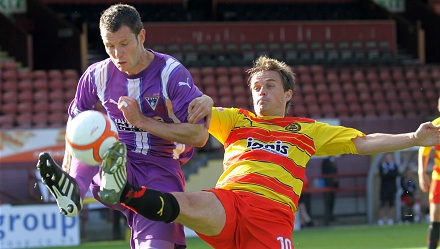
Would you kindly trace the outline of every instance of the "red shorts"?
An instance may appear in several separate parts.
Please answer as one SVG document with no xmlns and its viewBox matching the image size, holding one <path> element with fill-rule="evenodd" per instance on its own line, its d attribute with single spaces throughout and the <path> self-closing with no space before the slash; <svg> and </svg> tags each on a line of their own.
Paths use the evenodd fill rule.
<svg viewBox="0 0 440 249">
<path fill-rule="evenodd" d="M 220 189 L 212 189 L 207 192 L 213 192 L 224 206 L 226 213 L 226 222 L 225 226 L 219 235 L 213 236 L 207 236 L 197 233 L 200 237 L 214 248 L 219 249 L 279 249 L 289 249 L 294 248 L 292 240 L 294 217 L 292 210 L 287 206 L 250 193 L 236 192 Z"/>
<path fill-rule="evenodd" d="M 432 203 L 436 204 L 440 204 L 440 180 L 438 180 L 432 179 L 431 182 L 430 187 L 429 198 L 429 202 Z"/>
</svg>

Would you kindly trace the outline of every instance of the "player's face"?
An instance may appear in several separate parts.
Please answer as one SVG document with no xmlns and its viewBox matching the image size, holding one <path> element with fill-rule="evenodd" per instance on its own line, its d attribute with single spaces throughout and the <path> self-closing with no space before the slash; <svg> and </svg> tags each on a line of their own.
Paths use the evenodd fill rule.
<svg viewBox="0 0 440 249">
<path fill-rule="evenodd" d="M 252 94 L 254 110 L 258 116 L 284 116 L 286 103 L 292 98 L 292 92 L 293 91 L 289 90 L 285 92 L 283 86 L 283 82 L 281 76 L 278 72 L 274 71 L 265 71 L 254 74 L 250 81 L 250 86 Z"/>
<path fill-rule="evenodd" d="M 141 60 L 143 53 L 144 49 L 143 45 L 145 38 L 145 30 L 141 30 L 141 32 L 136 37 L 127 26 L 122 26 L 119 30 L 114 33 L 109 32 L 105 30 L 101 30 L 101 36 L 107 53 L 116 67 L 121 71 L 129 75 L 133 75 L 138 73 L 143 70 L 147 66 Z"/>
</svg>

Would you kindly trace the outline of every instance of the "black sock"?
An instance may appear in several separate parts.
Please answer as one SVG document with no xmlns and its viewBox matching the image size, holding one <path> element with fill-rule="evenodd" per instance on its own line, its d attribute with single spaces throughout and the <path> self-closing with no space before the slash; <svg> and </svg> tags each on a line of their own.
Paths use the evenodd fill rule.
<svg viewBox="0 0 440 249">
<path fill-rule="evenodd" d="M 129 208 L 135 212 L 140 214 L 145 217 L 151 220 L 164 222 L 169 223 L 176 219 L 180 212 L 180 207 L 176 199 L 173 195 L 169 193 L 165 193 L 155 190 L 142 187 L 133 186 L 127 183 L 125 187 L 121 196 L 121 203 L 125 204 Z"/>
<path fill-rule="evenodd" d="M 436 249 L 437 247 L 440 234 L 440 222 L 431 222 L 428 232 L 429 237 L 428 238 L 428 249 Z"/>
</svg>

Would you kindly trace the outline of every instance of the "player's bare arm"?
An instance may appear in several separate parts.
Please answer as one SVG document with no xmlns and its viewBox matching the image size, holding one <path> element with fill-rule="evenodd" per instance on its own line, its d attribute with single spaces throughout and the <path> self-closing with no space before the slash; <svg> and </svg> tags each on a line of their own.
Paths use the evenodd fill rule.
<svg viewBox="0 0 440 249">
<path fill-rule="evenodd" d="M 140 111 L 139 103 L 133 98 L 125 96 L 121 96 L 118 102 L 118 108 L 122 111 L 124 116 L 128 123 L 159 137 L 179 143 L 201 147 L 205 145 L 209 137 L 208 130 L 204 124 L 176 123 L 162 123 L 150 117 L 145 117 Z"/>
<path fill-rule="evenodd" d="M 434 126 L 431 122 L 427 122 L 420 125 L 418 129 L 414 132 L 407 133 L 401 134 L 390 134 L 378 133 L 370 134 L 366 136 L 362 137 L 356 137 L 353 141 L 359 154 L 363 155 L 374 154 L 405 149 L 414 146 L 433 146 L 440 143 L 440 126 Z"/>
<path fill-rule="evenodd" d="M 431 178 L 426 171 L 429 159 L 431 148 L 427 148 L 421 147 L 418 152 L 418 173 L 419 183 L 420 189 L 424 192 L 428 192 L 430 186 Z"/>
</svg>

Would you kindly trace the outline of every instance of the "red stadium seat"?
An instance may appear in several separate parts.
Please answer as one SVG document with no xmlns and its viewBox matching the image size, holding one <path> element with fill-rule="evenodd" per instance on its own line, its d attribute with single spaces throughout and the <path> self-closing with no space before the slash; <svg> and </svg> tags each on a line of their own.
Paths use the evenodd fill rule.
<svg viewBox="0 0 440 249">
<path fill-rule="evenodd" d="M 15 70 L 5 70 L 1 72 L 1 76 L 5 81 L 8 80 L 12 80 L 16 81 L 18 78 L 18 72 Z"/>
<path fill-rule="evenodd" d="M 321 110 L 323 109 L 317 104 L 315 103 L 311 103 L 307 105 L 307 111 L 308 115 L 307 116 L 315 119 L 317 118 L 321 118 L 322 116 Z"/>
<path fill-rule="evenodd" d="M 219 96 L 223 96 L 227 95 L 230 96 L 232 95 L 232 91 L 229 85 L 222 85 L 220 86 L 219 86 L 218 90 L 218 94 Z"/>
<path fill-rule="evenodd" d="M 44 128 L 48 127 L 48 116 L 47 112 L 39 112 L 33 115 L 32 114 L 32 119 L 33 127 L 38 128 Z"/>
<path fill-rule="evenodd" d="M 336 70 L 327 69 L 326 72 L 326 79 L 329 85 L 330 84 L 339 84 L 339 78 L 338 74 Z"/>
<path fill-rule="evenodd" d="M 369 89 L 371 92 L 382 91 L 383 89 L 381 82 L 377 81 L 372 81 L 368 82 Z"/>
<path fill-rule="evenodd" d="M 201 80 L 201 84 L 204 88 L 214 86 L 218 85 L 216 84 L 216 80 L 214 76 L 215 75 L 205 75 Z"/>
<path fill-rule="evenodd" d="M 359 71 L 355 71 L 352 77 L 354 81 L 358 82 L 362 82 L 368 79 L 369 78 L 369 74 L 367 74 L 367 77 L 365 77 L 362 71 L 358 70 Z"/>
<path fill-rule="evenodd" d="M 219 86 L 228 86 L 232 83 L 231 82 L 227 74 L 221 74 L 223 75 L 219 75 L 217 76 L 216 85 Z"/>
<path fill-rule="evenodd" d="M 350 114 L 351 117 L 363 117 L 363 112 L 362 108 L 359 103 L 355 103 L 356 102 L 352 103 L 348 103 L 348 107 Z"/>
<path fill-rule="evenodd" d="M 41 79 L 42 80 L 47 80 L 48 78 L 47 71 L 43 70 L 34 70 L 32 73 L 32 78 L 35 80 Z"/>
<path fill-rule="evenodd" d="M 235 66 L 231 66 L 233 67 L 229 67 L 229 73 L 231 76 L 236 75 L 242 76 L 244 72 L 244 71 L 241 67 Z"/>
<path fill-rule="evenodd" d="M 342 91 L 340 92 L 336 92 L 331 94 L 332 102 L 336 104 L 337 103 L 344 102 L 345 100 L 344 93 L 343 95 Z"/>
<path fill-rule="evenodd" d="M 64 99 L 63 94 L 64 96 L 64 91 L 61 89 L 52 89 L 48 94 L 48 100 L 51 101 L 51 102 L 60 100 L 61 102 Z"/>
<path fill-rule="evenodd" d="M 363 112 L 365 117 L 375 117 L 377 116 L 376 111 L 376 109 L 373 103 L 371 102 L 362 102 L 362 110 Z"/>
<path fill-rule="evenodd" d="M 17 82 L 17 86 L 19 91 L 32 91 L 34 89 L 32 80 L 22 80 Z"/>
<path fill-rule="evenodd" d="M 377 114 L 380 117 L 389 117 L 390 115 L 389 109 L 390 109 L 389 105 L 382 99 L 383 100 L 379 102 L 375 102 L 375 103 Z"/>
<path fill-rule="evenodd" d="M 17 115 L 15 121 L 17 125 L 17 127 L 22 128 L 31 128 L 33 126 L 32 121 L 32 116 L 34 116 L 30 113 L 24 113 Z"/>
<path fill-rule="evenodd" d="M 249 89 L 244 86 L 237 85 L 239 86 L 233 86 L 232 89 L 232 94 L 237 97 L 238 96 L 243 96 L 247 97 L 247 96 L 249 93 Z"/>
<path fill-rule="evenodd" d="M 200 70 L 201 75 L 203 76 L 210 75 L 208 76 L 213 76 L 215 75 L 215 71 L 214 67 L 202 67 Z"/>
<path fill-rule="evenodd" d="M 78 79 L 70 78 L 68 78 L 64 80 L 64 88 L 67 90 L 76 90 L 78 83 Z"/>
<path fill-rule="evenodd" d="M 44 113 L 48 113 L 49 105 L 50 104 L 46 101 L 42 101 L 35 103 L 32 105 L 32 109 L 34 114 Z"/>
<path fill-rule="evenodd" d="M 247 107 L 251 101 L 248 97 L 242 95 L 238 95 L 233 98 L 234 106 L 235 107 L 240 108 L 247 109 Z"/>
<path fill-rule="evenodd" d="M 52 69 L 47 71 L 48 78 L 49 80 L 52 79 L 61 79 L 59 80 L 63 79 L 63 74 L 62 70 L 54 69 Z"/>
<path fill-rule="evenodd" d="M 79 80 L 79 76 L 77 71 L 74 69 L 64 69 L 63 72 L 63 78 L 66 79 L 73 79 L 77 81 Z"/>
<path fill-rule="evenodd" d="M 48 115 L 48 126 L 51 127 L 63 127 L 66 125 L 67 121 L 67 119 L 66 112 L 56 112 Z"/>
<path fill-rule="evenodd" d="M 3 129 L 10 129 L 14 128 L 15 118 L 15 114 L 11 113 L 5 113 L 7 114 L 0 115 L 0 128 Z"/>
<path fill-rule="evenodd" d="M 385 96 L 382 91 L 374 91 L 372 94 L 372 101 L 376 103 L 379 102 L 384 102 L 386 100 L 385 97 Z"/>
<path fill-rule="evenodd" d="M 342 93 L 343 90 L 340 84 L 336 82 L 334 83 L 329 83 L 329 90 L 332 94 L 341 93 Z"/>
<path fill-rule="evenodd" d="M 33 100 L 33 92 L 29 90 L 25 90 L 27 91 L 23 91 L 19 93 L 18 92 L 17 99 L 18 101 L 22 103 L 29 103 L 27 102 L 31 103 Z"/>
<path fill-rule="evenodd" d="M 206 86 L 204 89 L 204 94 L 208 95 L 209 96 L 214 99 L 215 98 L 217 97 L 218 92 L 216 87 L 214 86 Z"/>
<path fill-rule="evenodd" d="M 392 80 L 392 76 L 388 69 L 386 68 L 381 67 L 380 69 L 379 67 L 379 79 L 382 81 L 388 81 Z"/>
<path fill-rule="evenodd" d="M 304 84 L 306 85 L 301 85 L 300 88 L 301 91 L 304 96 L 311 95 L 315 94 L 315 90 L 313 85 L 311 84 Z"/>
<path fill-rule="evenodd" d="M 214 70 L 216 75 L 218 76 L 216 77 L 225 76 L 229 76 L 229 69 L 226 67 L 216 67 Z"/>
<path fill-rule="evenodd" d="M 47 91 L 49 85 L 47 80 L 41 79 L 37 79 L 32 82 L 33 89 L 36 91 L 41 90 L 45 90 Z"/>
<path fill-rule="evenodd" d="M 48 84 L 48 88 L 51 90 L 58 89 L 63 89 L 64 87 L 64 80 L 60 78 L 53 78 L 55 79 L 50 79 L 47 84 Z"/>
<path fill-rule="evenodd" d="M 345 102 L 348 103 L 357 103 L 358 101 L 358 95 L 354 92 L 347 92 L 345 95 Z"/>
<path fill-rule="evenodd" d="M 188 68 L 188 70 L 190 73 L 192 77 L 198 76 L 199 78 L 201 73 L 199 68 L 195 67 L 190 67 L 192 68 Z"/>
<path fill-rule="evenodd" d="M 7 59 L 9 60 L 6 60 L 1 63 L 4 71 L 12 70 L 17 71 L 18 71 L 18 67 L 19 68 L 16 62 L 13 60 Z"/>
<path fill-rule="evenodd" d="M 361 81 L 355 84 L 356 89 L 359 94 L 363 92 L 369 92 L 370 88 L 369 89 L 369 84 L 365 83 L 367 82 Z M 376 81 L 375 81 L 373 82 L 378 82 Z"/>
<path fill-rule="evenodd" d="M 307 117 L 308 115 L 307 110 L 304 105 L 300 104 L 296 105 L 295 105 L 290 109 L 292 109 L 291 112 L 293 115 L 293 116 L 302 117 Z"/>
<path fill-rule="evenodd" d="M 332 105 L 332 99 L 329 93 L 327 92 L 320 92 L 322 93 L 318 93 L 318 99 L 319 103 L 323 106 Z"/>
<path fill-rule="evenodd" d="M 14 101 L 9 102 L 5 101 L 7 102 L 3 103 L 1 109 L 2 115 L 7 114 L 14 114 L 18 112 L 17 107 L 18 109 L 18 104 Z"/>
<path fill-rule="evenodd" d="M 38 90 L 33 93 L 33 100 L 35 103 L 39 103 L 42 102 L 47 103 L 49 101 L 48 96 L 48 91 L 45 89 L 40 89 L 42 90 Z"/>
<path fill-rule="evenodd" d="M 67 112 L 67 109 L 65 109 L 64 102 L 61 100 L 52 100 L 48 105 L 48 111 L 51 113 L 63 112 Z"/>
<path fill-rule="evenodd" d="M 3 92 L 17 91 L 18 86 L 18 82 L 15 80 L 3 80 L 1 86 Z"/>
<path fill-rule="evenodd" d="M 362 103 L 370 103 L 372 102 L 372 98 L 369 92 L 365 91 L 361 92 L 360 91 L 358 101 L 360 101 Z"/>
<path fill-rule="evenodd" d="M 324 118 L 335 118 L 337 115 L 338 114 L 334 112 L 336 112 L 335 109 L 331 103 L 323 104 L 321 102 L 322 113 Z"/>
<path fill-rule="evenodd" d="M 315 86 L 316 93 L 320 94 L 321 93 L 328 93 L 329 91 L 329 90 L 326 84 L 324 83 L 317 83 Z"/>
<path fill-rule="evenodd" d="M 220 96 L 219 98 L 220 106 L 223 107 L 233 107 L 233 103 L 232 98 L 230 95 L 226 95 L 224 96 Z"/>
<path fill-rule="evenodd" d="M 26 70 L 22 70 L 18 71 L 18 80 L 31 80 L 32 78 L 32 73 L 30 71 Z"/>
<path fill-rule="evenodd" d="M 232 75 L 230 79 L 231 84 L 235 87 L 236 86 L 243 86 L 247 87 L 246 81 L 243 79 L 242 75 Z"/>
<path fill-rule="evenodd" d="M 65 103 L 70 103 L 74 98 L 76 93 L 76 89 L 69 89 L 71 90 L 66 90 L 64 93 L 64 99 Z"/>
<path fill-rule="evenodd" d="M 17 102 L 18 96 L 18 92 L 14 90 L 10 90 L 8 91 L 4 91 L 1 96 L 3 103 L 14 102 L 14 103 Z"/>
</svg>

